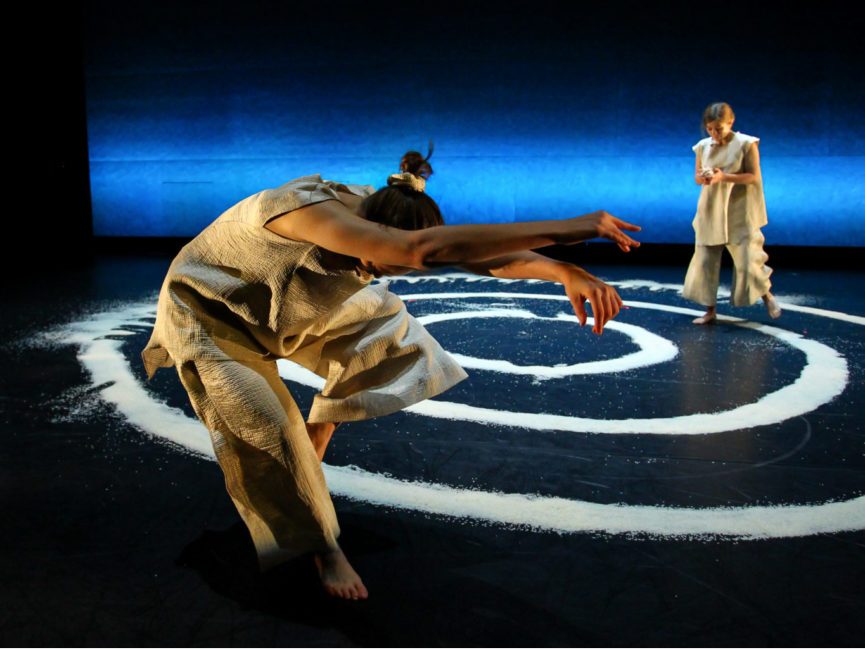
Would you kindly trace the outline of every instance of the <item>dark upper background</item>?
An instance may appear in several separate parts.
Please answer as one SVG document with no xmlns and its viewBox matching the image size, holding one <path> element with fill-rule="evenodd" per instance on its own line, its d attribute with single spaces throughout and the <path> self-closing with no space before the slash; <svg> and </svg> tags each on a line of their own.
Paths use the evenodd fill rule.
<svg viewBox="0 0 865 649">
<path fill-rule="evenodd" d="M 568 3 L 218 2 L 95 2 L 51 12 L 29 7 L 36 28 L 22 59 L 11 139 L 18 161 L 10 178 L 22 189 L 12 225 L 60 245 L 89 238 L 91 195 L 93 231 L 100 236 L 192 236 L 236 200 L 299 175 L 317 172 L 332 179 L 381 185 L 403 151 L 435 140 L 435 175 L 429 187 L 451 223 L 557 217 L 603 208 L 643 224 L 645 242 L 688 243 L 698 191 L 691 178 L 701 110 L 709 101 L 728 100 L 737 112 L 737 129 L 760 136 L 769 218 L 767 241 L 775 245 L 862 246 L 865 242 L 865 162 L 859 146 L 865 132 L 862 116 L 861 20 L 847 3 L 823 3 L 796 10 L 782 3 Z"/>
</svg>

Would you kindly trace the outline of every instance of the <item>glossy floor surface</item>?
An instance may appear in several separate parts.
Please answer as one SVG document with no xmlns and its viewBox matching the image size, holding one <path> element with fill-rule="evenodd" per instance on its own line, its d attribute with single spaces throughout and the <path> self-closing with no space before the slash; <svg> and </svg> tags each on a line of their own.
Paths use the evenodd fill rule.
<svg viewBox="0 0 865 649">
<path fill-rule="evenodd" d="M 169 260 L 160 258 L 103 258 L 85 268 L 24 280 L 5 290 L 2 330 L 2 501 L 6 550 L 0 560 L 0 641 L 8 645 L 435 645 L 851 645 L 865 637 L 865 308 L 861 273 L 780 270 L 773 279 L 785 314 L 772 322 L 760 306 L 735 310 L 721 300 L 722 321 L 707 327 L 691 325 L 694 307 L 679 296 L 683 268 L 598 266 L 589 269 L 616 286 L 629 307 L 600 338 L 577 326 L 558 286 L 536 282 L 478 281 L 455 273 L 392 282 L 391 287 L 471 376 L 447 393 L 408 412 L 340 427 L 324 461 L 342 528 L 341 543 L 371 592 L 366 603 L 332 602 L 321 592 L 311 560 L 302 559 L 259 576 L 250 541 L 225 491 L 220 471 L 173 370 L 164 370 L 146 384 L 138 356 L 152 327 L 156 294 Z M 280 369 L 302 409 L 316 391 L 315 379 L 281 363 Z"/>
</svg>

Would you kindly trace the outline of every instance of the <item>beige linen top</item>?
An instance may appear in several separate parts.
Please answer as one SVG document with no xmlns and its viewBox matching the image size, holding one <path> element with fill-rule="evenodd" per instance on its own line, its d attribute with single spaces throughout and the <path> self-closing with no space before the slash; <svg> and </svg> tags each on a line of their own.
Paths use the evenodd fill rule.
<svg viewBox="0 0 865 649">
<path fill-rule="evenodd" d="M 183 248 L 171 264 L 160 292 L 154 331 L 141 356 L 149 379 L 157 369 L 195 360 L 271 361 L 288 357 L 328 380 L 317 401 L 311 421 L 346 421 L 387 414 L 443 391 L 468 376 L 408 312 L 403 303 L 382 284 L 369 286 L 372 276 L 356 269 L 356 260 L 309 243 L 287 239 L 263 227 L 271 218 L 307 205 L 338 198 L 337 190 L 365 197 L 375 191 L 372 186 L 349 185 L 323 180 L 320 175 L 310 175 L 250 196 L 227 210 Z"/>
<path fill-rule="evenodd" d="M 753 231 L 766 225 L 767 217 L 762 182 L 760 176 L 755 184 L 738 184 L 723 182 L 711 186 L 703 185 L 693 223 L 697 245 L 720 245 L 739 242 L 749 237 Z M 703 169 L 719 168 L 726 173 L 742 173 L 746 154 L 753 143 L 759 142 L 759 138 L 734 131 L 734 137 L 725 144 L 717 145 L 711 137 L 704 138 L 692 147 L 698 158 Z"/>
</svg>

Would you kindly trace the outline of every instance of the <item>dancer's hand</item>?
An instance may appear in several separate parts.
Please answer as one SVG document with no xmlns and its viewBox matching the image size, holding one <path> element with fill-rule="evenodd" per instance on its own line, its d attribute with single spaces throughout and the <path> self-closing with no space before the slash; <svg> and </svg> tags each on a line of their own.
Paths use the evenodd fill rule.
<svg viewBox="0 0 865 649">
<path fill-rule="evenodd" d="M 588 299 L 591 305 L 594 321 L 593 332 L 599 335 L 602 334 L 604 325 L 618 314 L 623 304 L 621 299 L 616 290 L 584 270 L 578 267 L 573 267 L 562 284 L 577 316 L 581 326 L 585 326 L 587 318 L 585 303 Z"/>
<path fill-rule="evenodd" d="M 708 180 L 708 185 L 714 185 L 725 181 L 725 173 L 719 168 L 713 168 L 713 174 Z"/>
<path fill-rule="evenodd" d="M 589 218 L 594 219 L 596 232 L 598 237 L 609 239 L 617 244 L 619 248 L 625 252 L 629 252 L 632 247 L 639 247 L 640 243 L 623 232 L 622 230 L 635 231 L 641 231 L 641 227 L 621 220 L 605 211 L 601 210 L 590 215 Z"/>
</svg>

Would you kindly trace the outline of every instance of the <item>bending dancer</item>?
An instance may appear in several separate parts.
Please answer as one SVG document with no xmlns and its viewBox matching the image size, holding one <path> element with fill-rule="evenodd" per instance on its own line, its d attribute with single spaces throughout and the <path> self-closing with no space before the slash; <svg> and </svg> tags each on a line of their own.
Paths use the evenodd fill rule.
<svg viewBox="0 0 865 649">
<path fill-rule="evenodd" d="M 232 500 L 250 532 L 262 570 L 299 555 L 313 552 L 324 588 L 331 595 L 350 599 L 367 598 L 367 590 L 338 546 L 339 527 L 320 463 L 337 423 L 385 415 L 441 393 L 466 377 L 465 373 L 407 311 L 400 299 L 381 284 L 370 285 L 372 278 L 457 264 L 475 273 L 507 278 L 535 278 L 561 282 L 582 325 L 586 324 L 585 300 L 591 303 L 596 334 L 619 312 L 622 302 L 615 290 L 580 268 L 532 253 L 530 249 L 553 244 L 570 244 L 596 237 L 612 239 L 624 252 L 639 244 L 621 230 L 639 230 L 603 211 L 564 220 L 501 224 L 445 226 L 437 204 L 423 192 L 432 168 L 419 152 L 408 152 L 385 188 L 340 184 L 309 175 L 246 198 L 225 212 L 181 250 L 172 262 L 161 290 L 153 335 L 141 356 L 149 379 L 158 368 L 174 366 L 198 416 L 207 427 Z M 326 379 L 326 385 L 316 397 L 305 421 L 277 371 L 276 359 L 291 359 Z"/>
<path fill-rule="evenodd" d="M 731 107 L 724 102 L 708 105 L 703 114 L 703 127 L 709 136 L 692 147 L 696 154 L 695 182 L 702 187 L 693 226 L 696 234 L 695 250 L 686 275 L 683 296 L 707 307 L 706 313 L 692 322 L 707 325 L 716 319 L 716 303 L 722 253 L 725 245 L 733 260 L 734 266 L 731 296 L 733 306 L 750 306 L 762 297 L 771 318 L 780 318 L 781 310 L 770 291 L 771 283 L 769 279 L 772 269 L 764 264 L 769 258 L 763 249 L 764 237 L 760 228 L 767 224 L 767 219 L 757 143 L 759 138 L 732 131 L 735 116 Z"/>
</svg>

